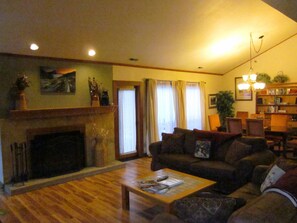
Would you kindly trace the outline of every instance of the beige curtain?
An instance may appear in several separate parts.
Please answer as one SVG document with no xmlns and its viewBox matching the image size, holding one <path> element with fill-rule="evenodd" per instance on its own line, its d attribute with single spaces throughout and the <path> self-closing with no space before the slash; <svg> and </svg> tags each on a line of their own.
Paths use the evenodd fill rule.
<svg viewBox="0 0 297 223">
<path fill-rule="evenodd" d="M 205 130 L 206 130 L 207 127 L 206 126 L 207 121 L 206 112 L 206 99 L 205 86 L 205 82 L 200 81 L 202 82 L 200 82 L 200 86 L 201 102 L 200 100 L 201 104 L 201 113 L 202 129 Z"/>
<path fill-rule="evenodd" d="M 159 140 L 158 126 L 157 113 L 157 80 L 147 79 L 146 82 L 146 96 L 147 94 L 146 101 L 146 151 L 149 156 L 151 154 L 150 153 L 148 149 L 150 143 L 155 142 Z"/>
<path fill-rule="evenodd" d="M 175 106 L 176 120 L 177 126 L 181 128 L 185 128 L 187 127 L 186 114 L 186 82 L 184 81 L 178 80 L 180 81 L 173 81 L 172 84 L 174 91 L 174 100 Z"/>
</svg>

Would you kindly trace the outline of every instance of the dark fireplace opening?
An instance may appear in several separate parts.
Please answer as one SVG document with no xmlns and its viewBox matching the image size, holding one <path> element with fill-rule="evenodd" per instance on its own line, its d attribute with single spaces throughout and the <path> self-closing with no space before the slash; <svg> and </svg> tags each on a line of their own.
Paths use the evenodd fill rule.
<svg viewBox="0 0 297 223">
<path fill-rule="evenodd" d="M 35 135 L 33 139 L 30 143 L 31 144 L 30 148 L 31 174 L 31 178 L 51 177 L 77 171 L 85 167 L 85 149 L 84 134 L 79 131 L 69 131 L 67 132 L 62 132 L 52 133 L 40 135 Z"/>
</svg>

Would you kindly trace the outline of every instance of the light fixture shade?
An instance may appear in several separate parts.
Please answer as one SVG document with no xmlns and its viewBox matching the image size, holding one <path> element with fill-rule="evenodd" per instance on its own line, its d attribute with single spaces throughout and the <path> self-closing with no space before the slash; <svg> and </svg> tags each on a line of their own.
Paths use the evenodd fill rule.
<svg viewBox="0 0 297 223">
<path fill-rule="evenodd" d="M 257 74 L 250 74 L 250 76 L 249 76 L 251 81 L 254 82 L 256 82 L 257 78 Z"/>
<path fill-rule="evenodd" d="M 239 86 L 237 86 L 239 90 L 248 90 L 250 88 L 250 84 L 245 82 L 246 83 L 241 83 L 237 85 Z"/>
<path fill-rule="evenodd" d="M 249 77 L 249 75 L 247 74 L 243 75 L 242 74 L 243 81 L 246 81 L 244 82 L 248 81 Z"/>
<path fill-rule="evenodd" d="M 261 82 L 257 82 L 253 84 L 254 89 L 257 90 L 261 90 L 265 88 L 265 83 Z"/>
</svg>

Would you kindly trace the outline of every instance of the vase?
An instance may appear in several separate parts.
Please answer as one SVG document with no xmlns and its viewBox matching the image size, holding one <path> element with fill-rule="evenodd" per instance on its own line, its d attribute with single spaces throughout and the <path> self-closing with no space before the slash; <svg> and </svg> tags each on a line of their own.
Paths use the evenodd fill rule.
<svg viewBox="0 0 297 223">
<path fill-rule="evenodd" d="M 102 167 L 108 164 L 107 156 L 107 147 L 106 140 L 104 139 L 98 139 L 97 137 L 96 142 L 97 142 L 95 148 L 95 166 L 98 167 Z"/>
<path fill-rule="evenodd" d="M 97 95 L 93 95 L 91 99 L 91 106 L 94 107 L 99 107 L 100 106 L 99 97 Z"/>
<path fill-rule="evenodd" d="M 24 91 L 20 91 L 18 95 L 18 98 L 16 102 L 16 109 L 19 110 L 26 110 L 27 108 L 27 103 L 25 93 Z"/>
</svg>

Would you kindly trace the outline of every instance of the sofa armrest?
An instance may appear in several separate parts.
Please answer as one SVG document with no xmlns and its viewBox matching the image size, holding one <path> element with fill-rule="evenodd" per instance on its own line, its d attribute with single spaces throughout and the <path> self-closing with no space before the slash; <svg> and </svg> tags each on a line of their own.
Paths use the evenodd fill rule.
<svg viewBox="0 0 297 223">
<path fill-rule="evenodd" d="M 149 146 L 149 150 L 153 158 L 157 157 L 158 155 L 159 153 L 160 155 L 161 149 L 162 141 L 156 141 L 158 142 L 151 143 Z"/>
<path fill-rule="evenodd" d="M 252 179 L 251 178 L 252 183 L 257 184 L 255 185 L 260 185 L 264 180 L 264 178 L 263 177 L 265 172 L 269 169 L 269 165 L 259 165 L 255 167 L 253 172 Z"/>
<path fill-rule="evenodd" d="M 268 165 L 272 163 L 275 159 L 275 157 L 273 153 L 269 150 L 263 150 L 265 151 L 257 152 L 256 152 L 239 160 L 236 166 L 236 176 L 240 179 L 244 179 L 248 180 L 251 178 L 254 168 L 259 165 Z"/>
<path fill-rule="evenodd" d="M 267 222 L 276 223 L 280 222 L 283 223 L 293 223 L 296 218 L 296 209 L 292 203 L 286 197 L 274 192 L 269 192 L 254 199 L 249 202 L 244 206 L 234 212 L 228 219 L 228 223 L 248 223 L 246 222 L 259 223 Z"/>
<path fill-rule="evenodd" d="M 250 155 L 243 158 L 242 160 L 247 160 L 253 163 L 254 166 L 261 165 L 269 165 L 275 161 L 275 156 L 272 151 L 268 150 L 263 150 L 265 151 L 256 152 Z"/>
</svg>

